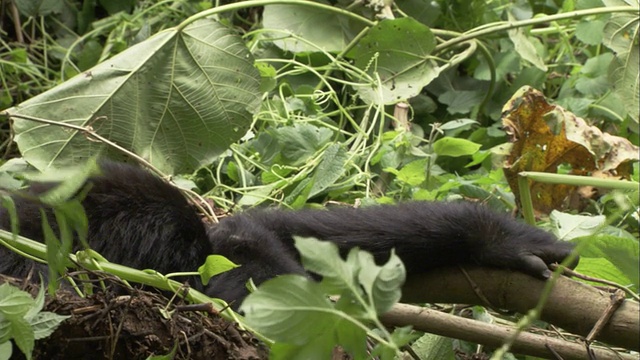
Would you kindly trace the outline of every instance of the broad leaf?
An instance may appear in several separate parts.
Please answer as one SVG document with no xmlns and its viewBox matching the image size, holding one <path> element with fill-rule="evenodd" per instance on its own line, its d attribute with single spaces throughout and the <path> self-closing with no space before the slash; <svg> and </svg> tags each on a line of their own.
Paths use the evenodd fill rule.
<svg viewBox="0 0 640 360">
<path fill-rule="evenodd" d="M 481 102 L 485 95 L 484 91 L 478 90 L 449 90 L 442 93 L 437 99 L 444 104 L 448 105 L 447 110 L 450 114 L 456 114 L 458 113 L 463 114 L 468 113 Z"/>
<path fill-rule="evenodd" d="M 272 131 L 271 134 L 279 142 L 281 155 L 287 164 L 297 166 L 303 164 L 320 149 L 329 142 L 334 133 L 329 129 L 324 127 L 320 128 L 309 124 L 296 124 L 298 125 L 283 127 Z"/>
<path fill-rule="evenodd" d="M 444 156 L 458 157 L 460 156 L 471 155 L 475 153 L 480 149 L 481 145 L 465 139 L 449 137 L 444 137 L 434 142 L 433 147 L 434 151 L 439 155 Z"/>
<path fill-rule="evenodd" d="M 22 318 L 29 310 L 29 309 L 35 305 L 35 301 L 28 293 L 21 290 L 6 283 L 1 285 L 0 286 L 0 314 L 9 319 Z"/>
<path fill-rule="evenodd" d="M 605 53 L 587 60 L 580 72 L 585 75 L 578 78 L 575 83 L 575 88 L 583 94 L 593 96 L 601 96 L 610 90 L 611 84 L 608 78 L 608 71 L 614 55 L 610 53 Z"/>
<path fill-rule="evenodd" d="M 633 285 L 632 290 L 637 292 L 637 283 L 634 284 L 632 280 L 627 277 L 617 266 L 607 259 L 603 258 L 582 258 L 575 270 L 580 273 L 591 277 L 608 280 L 624 286 Z"/>
<path fill-rule="evenodd" d="M 15 318 L 10 320 L 11 330 L 12 336 L 15 343 L 25 356 L 27 360 L 31 360 L 35 342 L 34 332 L 29 323 L 23 318 Z"/>
<path fill-rule="evenodd" d="M 299 275 L 285 275 L 266 282 L 246 299 L 241 308 L 245 312 L 247 323 L 271 339 L 275 340 L 278 345 L 272 349 L 272 358 L 277 359 L 298 359 L 302 360 L 327 358 L 326 356 L 318 357 L 317 354 L 330 354 L 332 349 L 338 344 L 342 346 L 357 358 L 365 358 L 366 331 L 355 323 L 348 315 L 336 310 L 330 302 L 323 295 L 320 284 Z"/>
<path fill-rule="evenodd" d="M 358 92 L 367 103 L 390 103 L 414 97 L 437 76 L 440 70 L 431 59 L 430 55 L 436 44 L 434 35 L 428 27 L 410 18 L 403 18 L 394 20 L 384 20 L 370 30 L 368 34 L 348 53 L 348 57 L 354 59 L 357 67 L 367 72 L 372 78 L 374 82 L 379 78 L 381 82 L 379 88 L 375 82 L 370 86 L 357 88 Z"/>
<path fill-rule="evenodd" d="M 640 74 L 639 70 L 640 56 L 640 48 L 638 44 L 639 38 L 639 19 L 637 14 L 621 13 L 613 15 L 605 26 L 603 44 L 615 52 L 615 56 L 610 66 L 609 78 L 614 83 L 614 91 L 623 102 L 627 111 L 628 116 L 637 123 L 639 122 L 640 104 Z M 608 5 L 613 5 L 611 3 L 619 3 L 619 1 L 607 1 Z M 634 1 L 636 9 L 638 6 L 638 2 Z"/>
<path fill-rule="evenodd" d="M 401 170 L 397 171 L 397 179 L 402 182 L 412 186 L 418 186 L 426 180 L 426 168 L 428 159 L 423 159 L 415 160 L 411 162 L 404 166 Z"/>
<path fill-rule="evenodd" d="M 521 58 L 529 62 L 541 70 L 546 71 L 547 68 L 535 47 L 533 41 L 536 39 L 527 36 L 522 28 L 518 27 L 507 31 L 510 38 L 514 45 L 515 51 L 519 54 Z M 515 21 L 515 19 L 511 13 L 508 13 L 509 21 Z"/>
<path fill-rule="evenodd" d="M 209 255 L 206 260 L 204 264 L 198 268 L 198 272 L 199 272 L 201 276 L 201 280 L 203 284 L 207 284 L 212 277 L 219 274 L 223 273 L 238 267 L 240 265 L 237 265 L 225 257 L 220 255 Z"/>
<path fill-rule="evenodd" d="M 358 273 L 358 280 L 368 296 L 370 301 L 375 307 L 376 313 L 381 314 L 386 312 L 401 299 L 401 288 L 406 278 L 406 272 L 403 263 L 393 250 L 389 260 L 382 266 L 377 266 L 374 261 L 373 257 L 370 253 L 361 251 L 358 254 L 358 258 L 361 269 Z"/>
<path fill-rule="evenodd" d="M 336 244 L 326 241 L 322 241 L 312 238 L 295 237 L 295 243 L 296 249 L 300 252 L 302 263 L 306 270 L 322 276 L 323 278 L 324 291 L 329 293 L 329 295 L 338 295 L 346 288 L 356 289 L 356 273 L 359 269 L 350 266 L 343 260 L 338 251 Z"/>
<path fill-rule="evenodd" d="M 11 337 L 11 324 L 9 320 L 0 313 L 0 344 L 4 343 L 9 341 Z"/>
<path fill-rule="evenodd" d="M 349 321 L 347 316 L 336 310 L 324 294 L 321 285 L 300 275 L 284 275 L 264 282 L 255 293 L 250 294 L 242 304 L 241 309 L 246 315 L 247 323 L 269 338 L 278 342 L 282 342 L 300 346 L 307 345 L 317 340 L 318 337 L 343 338 L 357 338 L 362 341 L 362 350 L 364 350 L 366 332 Z M 328 342 L 322 344 L 333 347 L 336 343 Z"/>
<path fill-rule="evenodd" d="M 350 300 L 363 295 L 363 289 L 368 302 L 367 307 L 373 307 L 378 314 L 385 312 L 401 298 L 401 287 L 404 283 L 406 277 L 405 267 L 393 251 L 388 261 L 381 266 L 377 266 L 372 255 L 357 248 L 351 249 L 345 261 L 339 254 L 337 246 L 333 243 L 325 241 L 319 241 L 313 238 L 295 237 L 295 245 L 301 255 L 302 263 L 305 268 L 311 272 L 322 276 L 323 289 L 331 295 L 339 295 Z M 362 311 L 362 305 L 356 304 L 347 308 L 350 314 L 357 317 L 366 316 Z M 346 301 L 342 301 L 338 307 L 345 311 Z"/>
<path fill-rule="evenodd" d="M 15 6 L 22 15 L 26 17 L 42 17 L 51 14 L 55 12 L 62 12 L 64 9 L 64 3 L 56 0 L 22 0 L 14 2 Z"/>
<path fill-rule="evenodd" d="M 4 342 L 0 341 L 0 360 L 8 360 L 11 358 L 13 345 L 12 344 L 12 343 L 8 341 Z M 1 333 L 0 335 L 0 340 L 1 338 Z"/>
<path fill-rule="evenodd" d="M 39 312 L 36 316 L 29 320 L 29 322 L 34 332 L 34 337 L 36 340 L 45 338 L 52 334 L 65 319 L 72 317 L 70 316 L 59 315 L 55 313 L 46 311 L 44 312 Z"/>
<path fill-rule="evenodd" d="M 253 59 L 239 37 L 232 35 L 227 28 L 211 20 L 201 20 L 183 28 L 179 27 L 166 30 L 48 91 L 8 110 L 11 116 L 24 115 L 84 127 L 89 127 L 117 144 L 142 156 L 165 172 L 189 172 L 200 165 L 209 163 L 232 143 L 244 135 L 251 122 L 252 113 L 258 109 L 260 77 L 253 65 Z M 14 117 L 15 139 L 24 157 L 37 168 L 43 169 L 54 163 L 58 165 L 73 163 L 93 156 L 107 147 L 80 131 Z"/>
<path fill-rule="evenodd" d="M 322 192 L 335 183 L 342 175 L 346 169 L 346 164 L 349 156 L 341 145 L 334 143 L 325 150 L 322 156 L 320 163 L 314 173 L 314 181 L 309 196 L 312 197 Z"/>
<path fill-rule="evenodd" d="M 427 360 L 452 360 L 456 359 L 454 352 L 453 340 L 442 336 L 426 333 L 414 342 L 411 346 L 415 353 L 419 355 L 420 359 Z"/>
<path fill-rule="evenodd" d="M 288 5 L 269 5 L 264 7 L 263 20 L 264 28 L 271 30 L 269 34 L 274 39 L 273 43 L 281 49 L 295 53 L 304 52 L 317 52 L 321 51 L 336 52 L 342 51 L 363 26 L 350 24 L 348 18 L 343 16 L 336 16 L 335 12 L 320 11 L 316 8 L 308 6 Z"/>
<path fill-rule="evenodd" d="M 598 45 L 602 43 L 603 37 L 603 31 L 605 24 L 603 21 L 595 19 L 590 19 L 588 20 L 584 20 L 580 22 L 576 25 L 576 38 L 588 45 Z"/>
<path fill-rule="evenodd" d="M 586 266 L 594 263 L 582 263 L 587 258 L 598 258 L 605 259 L 611 264 L 620 272 L 622 273 L 627 281 L 619 282 L 624 285 L 631 283 L 637 290 L 640 282 L 640 266 L 638 259 L 640 252 L 637 238 L 626 238 L 607 235 L 599 235 L 595 236 L 590 236 L 575 240 L 580 243 L 587 242 L 580 252 L 581 260 L 580 265 L 589 268 L 589 271 L 594 271 L 593 267 Z M 616 282 L 617 279 L 607 278 Z"/>
<path fill-rule="evenodd" d="M 589 216 L 569 214 L 554 210 L 550 213 L 550 218 L 554 227 L 554 234 L 560 239 L 567 241 L 579 237 L 592 235 L 598 231 L 603 227 L 606 220 L 605 216 Z"/>
</svg>

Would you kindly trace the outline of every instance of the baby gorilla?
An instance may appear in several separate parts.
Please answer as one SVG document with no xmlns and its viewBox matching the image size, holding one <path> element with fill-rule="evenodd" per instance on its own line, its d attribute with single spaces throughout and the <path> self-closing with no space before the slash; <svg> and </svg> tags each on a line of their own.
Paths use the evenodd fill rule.
<svg viewBox="0 0 640 360">
<path fill-rule="evenodd" d="M 203 263 L 209 254 L 220 254 L 243 266 L 213 278 L 204 289 L 208 295 L 239 303 L 247 294 L 245 283 L 251 278 L 257 284 L 281 274 L 295 273 L 304 274 L 293 240 L 294 235 L 313 237 L 335 243 L 344 255 L 353 246 L 372 252 L 377 262 L 385 262 L 393 248 L 405 264 L 408 274 L 418 274 L 440 267 L 461 264 L 473 264 L 518 270 L 540 278 L 549 277 L 548 264 L 561 261 L 573 251 L 571 244 L 557 241 L 553 235 L 471 203 L 440 203 L 418 202 L 353 209 L 284 211 L 274 210 L 251 211 L 223 219 L 219 224 L 206 228 L 195 211 L 177 189 L 142 169 L 129 165 L 105 161 L 101 163 L 102 175 L 89 178 L 90 190 L 83 200 L 89 223 L 88 244 L 110 261 L 139 269 L 154 269 L 162 273 L 192 271 Z M 23 197 L 14 197 L 20 223 L 20 235 L 43 242 L 40 214 L 41 204 Z M 0 246 L 0 273 L 20 277 L 26 276 L 35 263 Z M 6 209 L 0 209 L 0 227 L 10 230 L 10 220 Z M 32 195 L 45 192 L 52 185 L 34 184 L 29 191 Z M 195 289 L 203 290 L 202 285 L 195 278 L 188 280 Z M 56 225 L 51 213 L 49 224 Z M 44 269 L 43 265 L 37 265 L 36 269 Z"/>
</svg>

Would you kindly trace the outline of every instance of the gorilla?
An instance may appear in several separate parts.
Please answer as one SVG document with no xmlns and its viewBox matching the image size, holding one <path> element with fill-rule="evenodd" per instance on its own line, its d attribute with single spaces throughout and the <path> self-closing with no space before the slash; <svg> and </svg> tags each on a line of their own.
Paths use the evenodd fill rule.
<svg viewBox="0 0 640 360">
<path fill-rule="evenodd" d="M 83 194 L 82 203 L 88 219 L 88 245 L 110 261 L 138 269 L 154 269 L 162 273 L 191 271 L 202 265 L 209 254 L 219 254 L 242 266 L 214 277 L 206 286 L 195 278 L 189 279 L 190 285 L 210 295 L 239 305 L 248 292 L 245 285 L 250 278 L 257 284 L 281 274 L 306 274 L 294 245 L 293 236 L 313 237 L 335 243 L 343 254 L 355 246 L 372 253 L 378 263 L 388 260 L 392 248 L 405 264 L 408 275 L 426 272 L 435 268 L 460 264 L 473 264 L 521 271 L 540 278 L 548 278 L 551 272 L 546 265 L 564 260 L 572 252 L 572 244 L 558 241 L 552 234 L 471 203 L 411 202 L 362 208 L 288 211 L 271 209 L 253 210 L 227 217 L 215 225 L 205 224 L 196 211 L 176 188 L 139 167 L 108 161 L 100 161 L 101 174 L 88 179 L 88 191 Z M 48 183 L 34 183 L 26 192 L 26 196 L 13 195 L 18 215 L 20 235 L 43 242 L 41 211 L 43 206 L 34 195 L 42 194 L 56 185 Z M 0 245 L 0 273 L 23 278 L 33 269 L 45 270 L 44 265 L 35 263 Z M 0 207 L 0 227 L 10 231 L 10 218 L 7 210 Z M 52 210 L 44 208 L 54 232 L 58 230 Z"/>
</svg>

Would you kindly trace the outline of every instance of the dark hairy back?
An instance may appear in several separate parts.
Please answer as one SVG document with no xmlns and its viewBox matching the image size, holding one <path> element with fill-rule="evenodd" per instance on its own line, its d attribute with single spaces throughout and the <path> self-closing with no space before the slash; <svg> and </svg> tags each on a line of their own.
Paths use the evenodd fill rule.
<svg viewBox="0 0 640 360">
<path fill-rule="evenodd" d="M 98 252 L 110 261 L 138 268 L 152 268 L 164 273 L 197 269 L 211 251 L 211 247 L 207 239 L 205 227 L 196 213 L 177 189 L 160 179 L 137 167 L 125 164 L 103 161 L 100 165 L 103 174 L 89 178 L 87 184 L 91 188 L 82 202 L 89 223 L 88 240 L 90 247 Z M 37 202 L 33 196 L 13 196 L 18 215 L 20 235 L 43 242 L 42 222 L 40 208 L 45 209 L 51 226 L 57 233 L 57 224 L 50 209 Z M 35 264 L 29 261 L 0 246 L 0 272 L 19 277 L 25 276 Z M 26 195 L 37 195 L 49 190 L 54 184 L 40 184 L 33 184 Z M 10 230 L 10 219 L 6 209 L 0 207 L 0 226 L 4 229 Z"/>
</svg>

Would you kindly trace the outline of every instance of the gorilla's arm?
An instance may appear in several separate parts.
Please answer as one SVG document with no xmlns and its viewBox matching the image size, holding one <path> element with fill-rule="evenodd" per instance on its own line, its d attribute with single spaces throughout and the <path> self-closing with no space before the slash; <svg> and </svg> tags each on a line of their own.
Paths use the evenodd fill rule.
<svg viewBox="0 0 640 360">
<path fill-rule="evenodd" d="M 551 234 L 535 227 L 527 225 L 478 205 L 466 202 L 452 203 L 410 202 L 397 205 L 387 205 L 358 209 L 345 208 L 326 211 L 309 210 L 296 212 L 285 212 L 279 211 L 248 213 L 250 217 L 278 235 L 282 241 L 291 244 L 291 235 L 310 236 L 334 242 L 344 251 L 356 246 L 371 252 L 381 261 L 388 257 L 390 249 L 394 248 L 410 272 L 422 272 L 445 265 L 468 263 L 519 270 L 534 276 L 546 278 L 549 274 L 547 264 L 561 261 L 571 253 L 572 244 L 560 242 Z"/>
<path fill-rule="evenodd" d="M 344 255 L 350 249 L 357 246 L 372 253 L 378 262 L 387 260 L 392 248 L 403 261 L 409 274 L 423 273 L 438 267 L 460 264 L 474 264 L 518 270 L 540 278 L 547 278 L 550 274 L 547 264 L 561 261 L 571 253 L 572 244 L 557 241 L 553 235 L 471 203 L 445 203 L 412 202 L 396 205 L 385 205 L 359 209 L 345 208 L 326 210 L 281 211 L 277 210 L 252 211 L 224 219 L 209 234 L 216 253 L 220 253 L 241 264 L 250 264 L 252 271 L 237 269 L 230 272 L 226 284 L 231 280 L 243 284 L 251 273 L 257 283 L 279 274 L 294 272 L 302 273 L 292 236 L 308 236 L 336 243 Z M 214 285 L 209 293 L 228 299 L 227 290 Z M 292 258 L 296 259 L 295 266 L 289 264 Z M 230 288 L 245 290 L 236 285 Z"/>
</svg>

